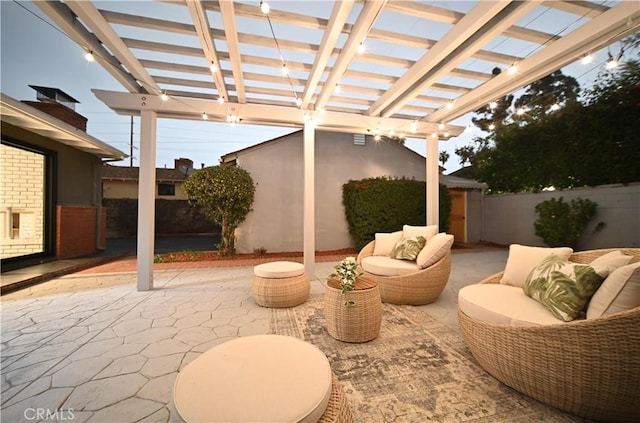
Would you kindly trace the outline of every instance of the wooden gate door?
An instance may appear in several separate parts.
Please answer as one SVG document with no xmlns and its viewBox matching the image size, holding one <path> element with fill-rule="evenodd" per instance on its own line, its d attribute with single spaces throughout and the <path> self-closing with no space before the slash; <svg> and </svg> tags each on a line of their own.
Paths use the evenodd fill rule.
<svg viewBox="0 0 640 423">
<path fill-rule="evenodd" d="M 451 189 L 450 192 L 452 201 L 452 205 L 450 218 L 449 231 L 450 234 L 454 235 L 454 242 L 466 242 L 466 190 Z"/>
</svg>

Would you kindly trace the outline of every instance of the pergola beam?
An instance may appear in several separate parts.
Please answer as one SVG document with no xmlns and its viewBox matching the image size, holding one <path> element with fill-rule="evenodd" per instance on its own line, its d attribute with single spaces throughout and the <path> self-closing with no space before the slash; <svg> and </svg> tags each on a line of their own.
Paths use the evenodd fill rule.
<svg viewBox="0 0 640 423">
<path fill-rule="evenodd" d="M 138 115 L 143 110 L 150 110 L 156 112 L 158 118 L 175 117 L 179 116 L 183 119 L 194 120 L 201 120 L 201 112 L 207 112 L 209 121 L 226 122 L 229 111 L 241 118 L 242 122 L 258 122 L 263 125 L 290 126 L 302 127 L 305 123 L 305 112 L 292 106 L 276 106 L 246 103 L 242 104 L 230 102 L 223 104 L 209 100 L 189 98 L 182 98 L 178 101 L 163 101 L 159 95 L 144 95 L 92 89 L 97 98 L 117 113 L 127 115 Z M 356 132 L 365 134 L 374 132 L 385 133 L 392 129 L 397 133 L 403 131 L 409 137 L 425 138 L 437 131 L 437 125 L 429 122 L 418 122 L 414 133 L 412 126 L 412 122 L 405 119 L 372 117 L 360 114 L 326 111 L 325 113 L 315 112 L 313 115 L 318 129 L 339 131 L 344 132 L 343 128 L 347 127 Z M 456 136 L 463 132 L 464 127 L 450 125 L 448 128 L 451 136 Z"/>
<path fill-rule="evenodd" d="M 122 85 L 126 89 L 131 92 L 145 93 L 148 91 L 139 84 L 132 75 L 124 70 L 118 60 L 109 53 L 93 33 L 89 32 L 79 21 L 67 5 L 60 2 L 42 2 L 34 2 L 47 16 L 77 43 L 88 51 L 93 53 L 95 60 Z"/>
<path fill-rule="evenodd" d="M 219 1 L 220 7 L 230 60 L 236 94 L 239 103 L 246 103 L 246 96 L 244 86 L 240 53 L 238 42 L 238 31 L 235 18 L 234 9 L 234 3 L 230 1 Z"/>
<path fill-rule="evenodd" d="M 323 36 L 319 49 L 314 61 L 312 69 L 308 77 L 307 82 L 302 97 L 302 107 L 307 109 L 314 94 L 322 75 L 325 71 L 329 59 L 334 51 L 336 43 L 343 30 L 345 24 L 353 4 L 353 0 L 345 0 L 334 4 L 329 24 L 325 30 Z"/>
<path fill-rule="evenodd" d="M 201 2 L 197 1 L 189 1 L 186 3 L 190 13 L 195 29 L 203 49 L 205 58 L 208 60 L 208 64 L 212 64 L 216 69 L 210 69 L 212 77 L 216 86 L 219 96 L 228 100 L 228 95 L 226 91 L 225 84 L 220 72 L 221 68 L 215 47 L 211 35 L 211 30 L 206 13 Z"/>
<path fill-rule="evenodd" d="M 518 73 L 515 77 L 505 72 L 501 73 L 477 88 L 472 92 L 457 98 L 453 109 L 441 109 L 423 119 L 431 122 L 448 121 L 455 119 L 481 107 L 494 99 L 499 98 L 533 82 L 571 63 L 581 56 L 597 50 L 640 30 L 640 8 L 633 2 L 622 2 L 572 32 L 518 63 Z"/>
<path fill-rule="evenodd" d="M 322 109 L 328 101 L 336 85 L 345 72 L 352 59 L 357 53 L 357 48 L 364 40 L 387 2 L 387 0 L 365 2 L 356 22 L 335 63 L 330 72 L 329 76 L 315 102 L 315 109 Z"/>
<path fill-rule="evenodd" d="M 92 32 L 98 36 L 101 41 L 136 79 L 144 84 L 147 91 L 155 93 L 160 93 L 161 89 L 151 77 L 146 70 L 129 49 L 100 13 L 93 3 L 85 1 L 67 0 L 66 3 L 70 8 L 89 28 Z"/>
</svg>

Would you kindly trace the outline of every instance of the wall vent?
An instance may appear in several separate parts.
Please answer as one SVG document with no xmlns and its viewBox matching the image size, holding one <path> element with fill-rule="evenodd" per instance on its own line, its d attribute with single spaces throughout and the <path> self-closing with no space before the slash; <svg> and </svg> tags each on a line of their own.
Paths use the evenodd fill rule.
<svg viewBox="0 0 640 423">
<path fill-rule="evenodd" d="M 354 134 L 354 145 L 359 145 L 364 146 L 365 144 L 365 135 L 363 134 Z"/>
</svg>

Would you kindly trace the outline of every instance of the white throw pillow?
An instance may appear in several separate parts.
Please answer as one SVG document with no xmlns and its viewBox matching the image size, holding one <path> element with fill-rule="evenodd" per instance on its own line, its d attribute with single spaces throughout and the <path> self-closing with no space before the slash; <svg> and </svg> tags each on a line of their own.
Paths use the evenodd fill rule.
<svg viewBox="0 0 640 423">
<path fill-rule="evenodd" d="M 609 274 L 616 270 L 617 268 L 621 267 L 630 263 L 633 257 L 628 255 L 623 254 L 620 250 L 616 250 L 603 255 L 593 260 L 590 265 L 595 268 L 603 267 L 607 269 Z"/>
<path fill-rule="evenodd" d="M 403 238 L 411 238 L 419 236 L 423 236 L 428 244 L 430 239 L 438 233 L 438 225 L 421 226 L 417 226 L 403 225 Z"/>
<path fill-rule="evenodd" d="M 573 249 L 568 247 L 559 247 L 553 248 L 525 246 L 517 244 L 512 244 L 509 248 L 509 252 L 507 261 L 503 275 L 500 283 L 522 288 L 530 272 L 544 259 L 550 255 L 554 254 L 563 259 L 568 259 L 573 252 Z"/>
<path fill-rule="evenodd" d="M 587 319 L 591 319 L 632 309 L 640 306 L 640 262 L 636 262 L 620 267 L 612 272 L 604 281 L 600 287 L 592 297 L 587 309 Z"/>
<path fill-rule="evenodd" d="M 397 231 L 392 233 L 375 233 L 375 239 L 374 250 L 372 255 L 377 256 L 389 256 L 392 250 L 396 243 L 402 239 L 403 231 Z"/>
<path fill-rule="evenodd" d="M 443 233 L 438 233 L 432 237 L 418 255 L 416 262 L 419 267 L 423 269 L 433 265 L 441 259 L 450 251 L 454 241 L 454 235 Z"/>
</svg>

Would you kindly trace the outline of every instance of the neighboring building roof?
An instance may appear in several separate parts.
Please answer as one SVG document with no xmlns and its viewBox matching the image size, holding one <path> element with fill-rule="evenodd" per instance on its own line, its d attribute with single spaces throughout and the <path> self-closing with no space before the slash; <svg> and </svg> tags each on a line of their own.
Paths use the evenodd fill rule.
<svg viewBox="0 0 640 423">
<path fill-rule="evenodd" d="M 233 162 L 237 160 L 238 154 L 260 147 L 262 147 L 268 144 L 274 143 L 281 140 L 289 137 L 294 134 L 301 133 L 303 130 L 297 130 L 290 133 L 268 140 L 259 143 L 245 148 L 228 153 L 220 157 L 220 163 L 228 163 Z"/>
<path fill-rule="evenodd" d="M 139 177 L 139 167 L 132 167 L 116 166 L 105 164 L 103 167 L 103 173 L 102 180 L 138 181 Z M 183 172 L 177 169 L 156 168 L 156 181 L 163 182 L 181 182 L 188 176 Z"/>
<path fill-rule="evenodd" d="M 2 110 L 1 117 L 2 121 L 30 132 L 38 134 L 44 137 L 88 153 L 103 159 L 121 160 L 129 156 L 123 152 L 56 118 L 48 114 L 14 99 L 2 93 L 0 105 Z"/>
<path fill-rule="evenodd" d="M 450 175 L 442 175 L 442 173 L 439 177 L 439 181 L 443 184 L 449 188 L 472 189 L 484 190 L 489 186 L 485 183 L 473 180 Z"/>
<path fill-rule="evenodd" d="M 35 90 L 38 94 L 38 99 L 44 98 L 52 100 L 60 101 L 64 103 L 81 103 L 75 99 L 65 92 L 57 88 L 39 86 L 33 85 L 29 85 L 29 87 Z"/>
</svg>

